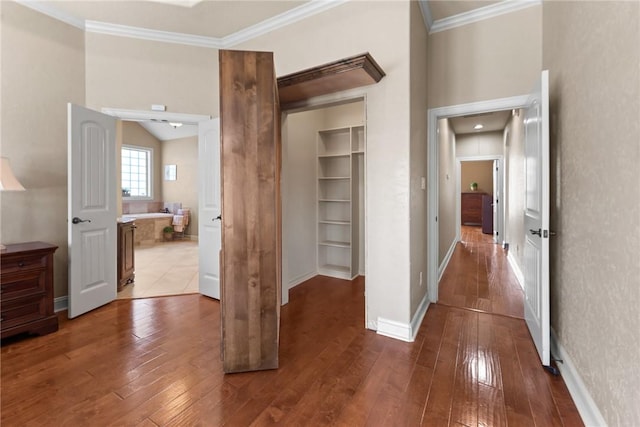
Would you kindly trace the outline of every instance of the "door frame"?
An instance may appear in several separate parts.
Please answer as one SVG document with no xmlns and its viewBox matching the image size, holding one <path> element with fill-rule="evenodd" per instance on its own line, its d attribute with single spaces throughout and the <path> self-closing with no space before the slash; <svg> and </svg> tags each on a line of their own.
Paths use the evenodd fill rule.
<svg viewBox="0 0 640 427">
<path fill-rule="evenodd" d="M 367 271 L 368 224 L 366 220 L 367 208 L 367 166 L 366 145 L 368 128 L 367 123 L 367 93 L 361 89 L 355 89 L 346 91 L 315 97 L 293 105 L 288 108 L 281 111 L 282 135 L 283 147 L 287 128 L 286 123 L 286 117 L 291 114 L 312 110 L 321 109 L 348 103 L 362 101 L 364 105 L 363 119 L 363 123 L 365 131 L 365 145 L 364 180 L 364 211 L 362 215 L 364 219 L 364 268 L 365 276 Z M 288 268 L 288 260 L 283 248 L 282 259 L 282 267 L 283 271 L 282 290 L 281 296 L 283 305 L 287 304 L 289 300 L 289 285 L 284 276 L 285 268 Z M 284 204 L 287 199 L 287 195 L 283 188 L 288 178 L 288 171 L 287 164 L 283 151 L 283 156 L 281 178 L 282 211 L 284 217 Z M 368 323 L 367 281 L 365 279 L 365 329 Z M 282 240 L 286 241 L 285 236 L 286 230 L 283 226 L 282 233 L 283 233 Z"/>
<path fill-rule="evenodd" d="M 502 171 L 504 167 L 504 155 L 480 155 L 478 156 L 464 156 L 456 157 L 456 216 L 457 220 L 456 225 L 456 241 L 461 241 L 461 194 L 462 190 L 461 175 L 461 162 L 488 161 L 493 161 L 497 160 L 499 163 L 500 171 Z M 501 202 L 502 204 L 498 212 L 500 226 L 498 231 L 501 238 L 504 233 L 503 225 L 504 211 L 503 207 L 505 203 Z M 496 183 L 501 185 L 498 194 L 499 200 L 504 200 L 504 183 Z M 494 188 L 497 184 L 493 183 Z M 495 231 L 492 237 L 495 237 Z"/>
<path fill-rule="evenodd" d="M 427 150 L 428 183 L 427 194 L 428 201 L 427 218 L 427 293 L 430 301 L 435 303 L 438 299 L 438 248 L 439 238 L 437 218 L 439 208 L 438 203 L 439 192 L 438 177 L 438 164 L 439 156 L 437 132 L 437 123 L 439 119 L 504 110 L 519 109 L 527 105 L 529 94 L 510 97 L 428 109 L 427 114 L 428 131 Z"/>
</svg>

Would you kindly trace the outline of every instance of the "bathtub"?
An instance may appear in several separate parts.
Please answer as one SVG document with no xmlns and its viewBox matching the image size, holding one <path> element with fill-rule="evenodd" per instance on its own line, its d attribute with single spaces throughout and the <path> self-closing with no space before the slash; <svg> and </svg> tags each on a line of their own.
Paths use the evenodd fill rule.
<svg viewBox="0 0 640 427">
<path fill-rule="evenodd" d="M 134 220 L 136 228 L 134 235 L 134 244 L 139 245 L 149 245 L 163 240 L 163 231 L 164 227 L 172 225 L 173 218 L 173 214 L 169 213 L 140 213 L 136 214 L 125 214 L 119 219 L 124 222 Z"/>
</svg>

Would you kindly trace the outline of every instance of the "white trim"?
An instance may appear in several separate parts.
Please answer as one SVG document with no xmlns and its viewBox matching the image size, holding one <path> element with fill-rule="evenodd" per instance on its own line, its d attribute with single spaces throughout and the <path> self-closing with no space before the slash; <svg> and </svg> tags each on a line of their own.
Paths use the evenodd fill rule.
<svg viewBox="0 0 640 427">
<path fill-rule="evenodd" d="M 433 21 L 428 0 L 418 0 L 427 32 L 430 32 L 430 30 L 433 25 L 434 21 Z"/>
<path fill-rule="evenodd" d="M 280 14 L 227 36 L 222 39 L 223 47 L 230 47 L 244 42 L 267 33 L 284 27 L 288 25 L 345 3 L 348 0 L 312 0 L 297 7 Z"/>
<path fill-rule="evenodd" d="M 411 342 L 415 341 L 415 338 L 418 332 L 428 308 L 430 304 L 429 297 L 428 299 L 428 294 L 425 294 L 413 317 L 410 325 L 411 327 Z"/>
<path fill-rule="evenodd" d="M 429 34 L 435 33 L 466 25 L 495 17 L 542 4 L 542 0 L 505 0 L 500 2 L 452 16 L 434 21 L 430 28 Z"/>
<path fill-rule="evenodd" d="M 554 356 L 563 361 L 557 363 L 563 379 L 579 413 L 585 426 L 590 427 L 606 427 L 607 424 L 599 409 L 590 394 L 572 360 L 560 342 L 553 328 L 551 328 L 551 349 Z"/>
<path fill-rule="evenodd" d="M 58 312 L 66 310 L 68 310 L 68 296 L 64 296 L 60 297 L 54 298 L 54 312 L 58 313 Z"/>
<path fill-rule="evenodd" d="M 413 342 L 414 338 L 412 333 L 412 329 L 410 324 L 395 321 L 378 317 L 377 324 L 377 334 L 400 340 L 407 342 Z"/>
<path fill-rule="evenodd" d="M 222 38 L 150 29 L 139 27 L 89 20 L 84 20 L 68 14 L 45 2 L 33 0 L 15 0 L 19 3 L 36 11 L 90 33 L 94 33 L 160 42 L 171 43 L 217 49 L 228 48 L 322 12 L 345 3 L 348 0 L 312 0 L 297 7 L 236 32 Z"/>
<path fill-rule="evenodd" d="M 453 240 L 442 262 L 439 266 L 438 271 L 438 282 L 441 280 L 445 270 L 455 250 L 457 244 L 459 240 L 458 236 L 456 236 Z"/>
<path fill-rule="evenodd" d="M 509 251 L 507 255 L 507 259 L 514 275 L 515 275 L 518 282 L 523 291 L 524 291 L 524 276 L 522 271 L 519 266 L 517 261 L 514 256 L 513 256 L 511 251 Z"/>
<path fill-rule="evenodd" d="M 116 117 L 122 120 L 131 121 L 146 121 L 151 120 L 173 122 L 181 122 L 185 124 L 197 124 L 201 121 L 210 120 L 212 116 L 208 115 L 202 115 L 157 111 L 135 110 L 106 107 L 100 109 L 102 113 Z"/>
<path fill-rule="evenodd" d="M 289 290 L 302 283 L 318 275 L 318 271 L 311 271 L 311 272 L 301 275 L 296 278 L 289 280 L 288 284 L 288 288 Z"/>
<path fill-rule="evenodd" d="M 512 97 L 434 108 L 428 110 L 428 140 L 427 155 L 428 175 L 427 180 L 428 184 L 427 195 L 428 199 L 427 226 L 427 261 L 428 269 L 427 274 L 428 294 L 431 302 L 436 302 L 438 297 L 438 246 L 439 238 L 437 218 L 438 212 L 438 195 L 439 191 L 438 180 L 438 152 L 437 123 L 438 119 L 463 115 L 519 108 L 527 105 L 528 95 L 521 95 Z"/>
<path fill-rule="evenodd" d="M 103 34 L 152 41 L 170 43 L 209 48 L 220 49 L 225 47 L 224 39 L 212 37 L 149 29 L 144 28 L 89 20 L 85 20 L 85 26 L 86 32 L 91 33 Z"/>
<path fill-rule="evenodd" d="M 43 1 L 27 0 L 15 0 L 17 3 L 48 16 L 82 30 L 85 30 L 85 20 L 73 16 L 61 11 L 49 3 Z"/>
</svg>

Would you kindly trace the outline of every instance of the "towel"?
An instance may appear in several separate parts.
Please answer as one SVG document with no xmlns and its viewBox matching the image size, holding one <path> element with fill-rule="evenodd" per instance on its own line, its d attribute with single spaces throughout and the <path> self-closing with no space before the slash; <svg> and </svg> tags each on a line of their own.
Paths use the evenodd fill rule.
<svg viewBox="0 0 640 427">
<path fill-rule="evenodd" d="M 188 226 L 190 217 L 190 209 L 188 208 L 177 209 L 177 214 L 183 216 L 183 226 L 186 228 Z"/>
<path fill-rule="evenodd" d="M 179 232 L 183 232 L 184 228 L 184 216 L 182 215 L 174 215 L 173 217 L 172 224 L 174 228 L 174 231 Z"/>
</svg>

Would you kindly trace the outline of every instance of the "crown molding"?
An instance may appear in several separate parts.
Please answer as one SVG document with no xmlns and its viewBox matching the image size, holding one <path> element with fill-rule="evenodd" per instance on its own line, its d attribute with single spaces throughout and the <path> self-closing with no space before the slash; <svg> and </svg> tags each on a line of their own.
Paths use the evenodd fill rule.
<svg viewBox="0 0 640 427">
<path fill-rule="evenodd" d="M 349 0 L 312 0 L 302 5 L 222 38 L 148 29 L 144 28 L 89 20 L 83 20 L 63 12 L 43 1 L 29 0 L 15 0 L 20 4 L 90 33 L 94 33 L 133 38 L 145 40 L 217 49 L 228 48 L 246 41 L 343 4 Z"/>
<path fill-rule="evenodd" d="M 61 21 L 79 29 L 85 30 L 85 21 L 61 11 L 50 4 L 43 1 L 25 0 L 15 0 L 17 3 L 55 19 Z"/>
<path fill-rule="evenodd" d="M 179 122 L 187 124 L 196 124 L 201 121 L 210 120 L 212 116 L 208 115 L 201 115 L 160 111 L 137 110 L 123 109 L 118 108 L 104 107 L 101 112 L 123 120 L 134 121 L 142 121 L 149 120 L 156 121 Z"/>
<path fill-rule="evenodd" d="M 85 27 L 86 32 L 139 39 L 159 42 L 172 43 L 200 47 L 220 49 L 225 47 L 224 40 L 219 38 L 182 33 L 163 31 L 103 22 L 86 20 Z"/>
<path fill-rule="evenodd" d="M 504 0 L 504 1 L 477 9 L 449 17 L 434 21 L 430 28 L 429 34 L 435 33 L 462 26 L 472 23 L 495 17 L 542 4 L 542 0 Z"/>
<path fill-rule="evenodd" d="M 427 32 L 429 32 L 434 23 L 432 17 L 428 0 L 418 0 Z"/>
<path fill-rule="evenodd" d="M 349 0 L 312 0 L 302 5 L 239 31 L 223 38 L 223 43 L 224 47 L 230 47 L 241 43 L 301 20 L 343 4 Z"/>
</svg>

